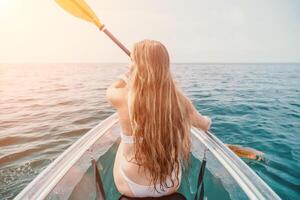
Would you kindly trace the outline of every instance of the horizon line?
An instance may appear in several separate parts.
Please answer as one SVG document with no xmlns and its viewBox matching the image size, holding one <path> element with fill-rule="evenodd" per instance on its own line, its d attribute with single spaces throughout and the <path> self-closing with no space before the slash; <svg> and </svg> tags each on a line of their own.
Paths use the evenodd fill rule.
<svg viewBox="0 0 300 200">
<path fill-rule="evenodd" d="M 125 64 L 130 62 L 131 61 L 125 62 L 88 62 L 84 61 L 86 62 L 6 62 L 0 63 L 0 65 L 8 65 L 23 64 L 27 65 L 34 64 Z M 169 64 L 300 64 L 300 62 L 172 62 Z"/>
</svg>

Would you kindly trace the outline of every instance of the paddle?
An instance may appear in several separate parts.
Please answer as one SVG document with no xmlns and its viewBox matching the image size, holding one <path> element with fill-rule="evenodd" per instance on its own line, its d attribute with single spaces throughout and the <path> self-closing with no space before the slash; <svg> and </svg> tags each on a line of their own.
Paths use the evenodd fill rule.
<svg viewBox="0 0 300 200">
<path fill-rule="evenodd" d="M 108 31 L 104 24 L 101 23 L 101 22 L 93 11 L 84 0 L 55 0 L 58 5 L 59 5 L 65 10 L 71 14 L 77 17 L 92 23 L 98 27 L 100 31 L 102 31 L 116 44 L 129 56 L 130 56 L 130 51 L 115 37 Z"/>
<path fill-rule="evenodd" d="M 241 158 L 244 158 L 252 160 L 263 161 L 264 159 L 263 153 L 257 150 L 252 148 L 245 147 L 239 146 L 241 145 L 226 144 L 227 147 L 237 155 Z"/>
</svg>

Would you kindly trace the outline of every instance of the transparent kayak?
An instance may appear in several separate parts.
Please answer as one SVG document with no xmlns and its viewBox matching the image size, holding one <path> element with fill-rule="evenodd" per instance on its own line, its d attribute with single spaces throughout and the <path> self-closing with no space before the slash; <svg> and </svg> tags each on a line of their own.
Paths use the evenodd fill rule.
<svg viewBox="0 0 300 200">
<path fill-rule="evenodd" d="M 96 199 L 96 194 L 95 179 L 91 163 L 92 158 L 96 160 L 102 181 L 106 197 L 112 200 L 118 199 L 121 195 L 116 189 L 113 178 L 113 167 L 115 155 L 120 141 L 120 127 L 117 114 L 114 114 L 105 120 L 85 134 L 64 152 L 43 171 L 25 188 L 15 198 L 15 200 L 49 199 L 53 200 L 66 199 L 74 200 L 87 199 Z M 260 199 L 273 200 L 280 199 L 278 195 L 247 165 L 221 142 L 219 139 L 209 132 L 205 133 L 193 127 L 191 130 L 192 144 L 189 167 L 184 170 L 180 187 L 178 192 L 182 194 L 188 199 L 192 200 L 195 196 L 197 188 L 197 179 L 204 154 L 206 154 L 206 169 L 204 178 L 205 188 L 205 198 L 210 199 Z"/>
</svg>

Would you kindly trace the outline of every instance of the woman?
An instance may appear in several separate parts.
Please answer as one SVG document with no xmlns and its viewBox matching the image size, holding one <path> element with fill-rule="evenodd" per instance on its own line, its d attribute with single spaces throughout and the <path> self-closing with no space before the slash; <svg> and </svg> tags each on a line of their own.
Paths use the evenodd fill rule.
<svg viewBox="0 0 300 200">
<path fill-rule="evenodd" d="M 124 75 L 111 86 L 107 89 L 107 98 L 113 107 L 117 109 L 122 130 L 121 135 L 122 139 L 117 152 L 114 165 L 114 179 L 116 186 L 120 193 L 130 197 L 155 197 L 167 195 L 175 192 L 179 187 L 181 180 L 181 161 L 187 163 L 191 146 L 190 135 L 190 128 L 192 125 L 205 131 L 209 129 L 211 124 L 211 120 L 197 112 L 188 98 L 184 96 L 175 83 L 171 74 L 169 56 L 165 47 L 159 41 L 145 40 L 135 44 L 131 55 L 132 65 L 127 76 Z"/>
</svg>

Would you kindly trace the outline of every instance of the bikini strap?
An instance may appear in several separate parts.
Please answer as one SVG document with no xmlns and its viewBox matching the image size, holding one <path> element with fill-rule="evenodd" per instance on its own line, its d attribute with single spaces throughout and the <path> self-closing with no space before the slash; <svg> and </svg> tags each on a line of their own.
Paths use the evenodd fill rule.
<svg viewBox="0 0 300 200">
<path fill-rule="evenodd" d="M 133 144 L 134 142 L 133 136 L 127 135 L 122 132 L 121 133 L 121 138 L 123 143 L 128 144 Z"/>
</svg>

